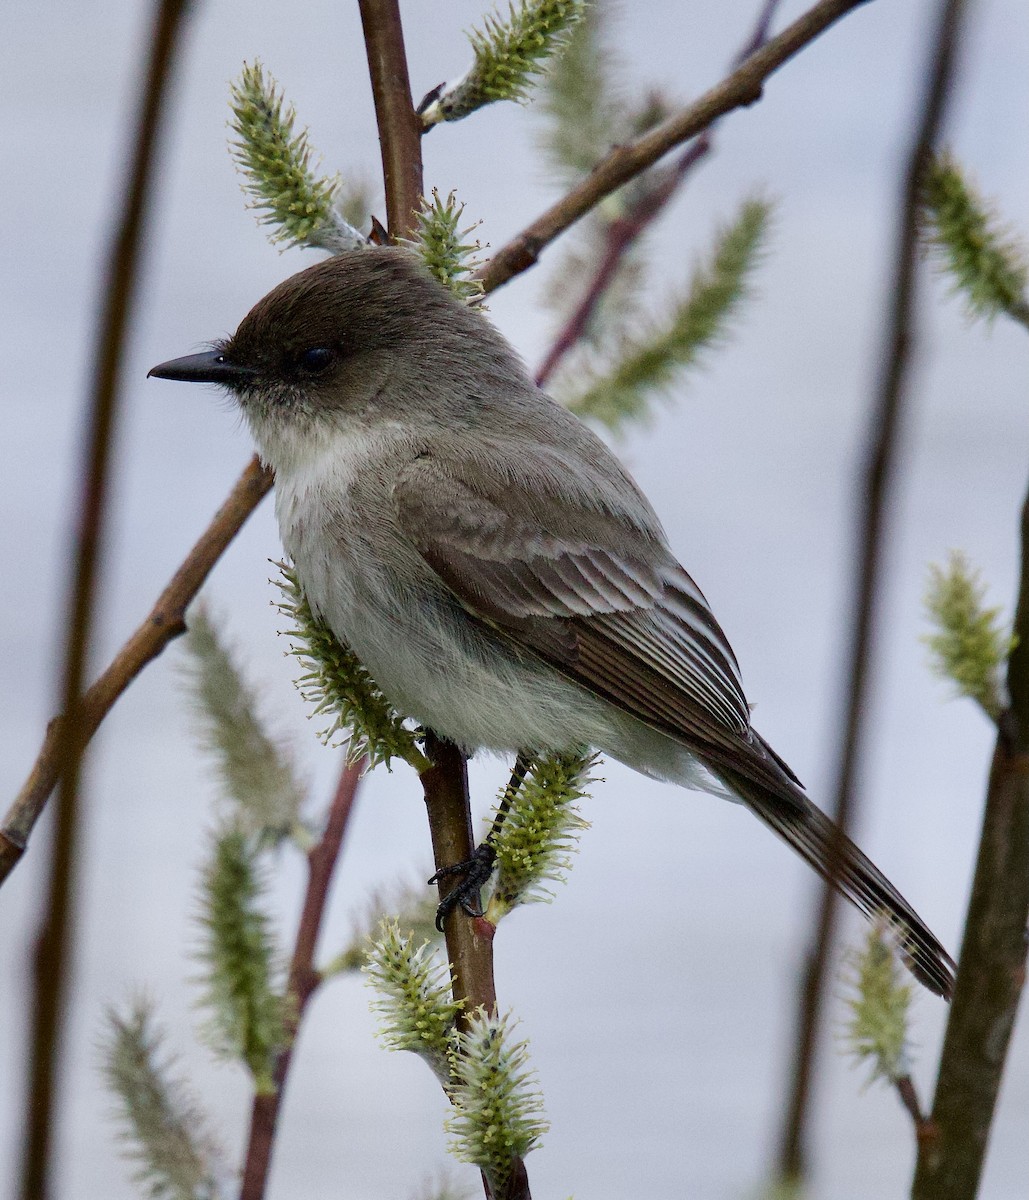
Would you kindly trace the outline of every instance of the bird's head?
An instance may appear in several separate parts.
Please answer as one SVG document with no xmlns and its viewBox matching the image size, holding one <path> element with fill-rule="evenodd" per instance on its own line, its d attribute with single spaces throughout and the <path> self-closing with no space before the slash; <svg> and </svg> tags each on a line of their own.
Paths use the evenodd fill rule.
<svg viewBox="0 0 1029 1200">
<path fill-rule="evenodd" d="M 219 384 L 238 402 L 262 450 L 270 450 L 287 430 L 289 438 L 382 421 L 446 422 L 465 419 L 473 409 L 525 375 L 516 355 L 482 315 L 466 306 L 430 275 L 413 252 L 391 247 L 348 250 L 286 279 L 255 305 L 231 337 L 213 344 L 210 350 L 157 365 L 148 374 L 156 378 Z M 275 466 L 275 451 L 267 455 Z"/>
</svg>

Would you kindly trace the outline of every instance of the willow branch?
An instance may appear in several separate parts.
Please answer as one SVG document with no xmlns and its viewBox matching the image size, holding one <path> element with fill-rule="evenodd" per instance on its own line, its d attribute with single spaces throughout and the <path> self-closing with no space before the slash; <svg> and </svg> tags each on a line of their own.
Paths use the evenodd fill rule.
<svg viewBox="0 0 1029 1200">
<path fill-rule="evenodd" d="M 429 823 L 436 872 L 471 859 L 474 848 L 469 799 L 466 761 L 459 748 L 429 732 L 424 747 L 432 766 L 421 775 Z M 483 918 L 471 918 L 457 905 L 445 918 L 444 933 L 454 998 L 465 1001 L 461 1019 L 480 1008 L 490 1012 L 497 1011 L 493 964 L 493 926 Z M 491 1200 L 532 1200 L 524 1162 L 518 1160 L 513 1166 L 506 1195 Z M 461 882 L 460 877 L 444 874 L 438 879 L 440 901 Z M 491 1194 L 484 1178 L 487 1198 Z"/>
<path fill-rule="evenodd" d="M 920 1142 L 912 1194 L 913 1200 L 971 1200 L 977 1194 L 1008 1048 L 1026 973 L 1026 927 L 1029 920 L 1029 495 L 1022 508 L 1020 589 L 1014 631 L 1018 640 L 1008 664 L 1009 709 L 1002 715 L 991 768 L 978 856 L 930 1122 L 933 1138 Z"/>
<path fill-rule="evenodd" d="M 392 235 L 410 229 L 422 194 L 421 127 L 411 101 L 401 20 L 397 0 L 359 0 L 383 157 L 387 205 Z M 425 747 L 433 767 L 421 774 L 437 870 L 470 859 L 473 848 L 466 762 L 456 747 L 429 733 Z M 465 1000 L 470 1010 L 482 1005 L 491 1011 L 496 1007 L 492 973 L 492 951 L 471 933 L 471 922 L 462 914 L 452 914 L 446 925 L 447 946 L 452 969 L 455 1000 Z"/>
<path fill-rule="evenodd" d="M 854 620 L 847 660 L 847 697 L 843 721 L 833 815 L 841 834 L 853 824 L 857 771 L 863 750 L 869 705 L 870 670 L 878 625 L 887 521 L 908 383 L 916 297 L 918 250 L 918 214 L 921 183 L 941 127 L 951 84 L 965 0 L 945 0 L 939 7 L 922 107 L 907 160 L 902 205 L 897 228 L 888 331 L 881 358 L 884 365 L 870 419 L 860 514 L 859 548 L 850 609 Z M 792 1078 L 777 1167 L 781 1180 L 800 1181 L 806 1173 L 810 1097 L 824 1015 L 826 988 L 836 931 L 837 894 L 829 880 L 823 889 L 818 921 L 802 984 Z"/>
<path fill-rule="evenodd" d="M 428 814 L 435 866 L 438 871 L 470 859 L 475 848 L 469 806 L 466 759 L 456 746 L 430 733 L 426 739 L 425 749 L 432 766 L 420 776 Z M 493 926 L 481 918 L 468 918 L 458 906 L 446 916 L 444 931 L 456 999 L 465 1001 L 465 1015 L 480 1007 L 489 1012 L 496 1012 L 496 998 L 492 970 L 492 948 Z M 448 875 L 439 879 L 440 901 L 461 881 L 459 876 Z"/>
<path fill-rule="evenodd" d="M 175 60 L 186 0 L 162 0 L 156 8 L 146 71 L 141 87 L 131 161 L 109 261 L 98 330 L 83 468 L 74 572 L 64 626 L 66 641 L 62 687 L 64 719 L 53 750 L 62 776 L 50 863 L 47 907 L 37 949 L 24 1151 L 21 1187 L 24 1200 L 46 1200 L 49 1195 L 56 1078 L 68 985 L 80 802 L 81 761 L 88 739 L 82 720 L 82 688 L 92 641 L 114 433 L 117 425 L 125 340 L 135 297 L 141 236 L 148 212 L 154 160 L 172 67 Z"/>
<path fill-rule="evenodd" d="M 359 0 L 382 153 L 390 234 L 394 237 L 410 232 L 422 194 L 421 124 L 411 100 L 401 20 L 397 0 Z M 432 766 L 421 774 L 437 871 L 472 858 L 473 845 L 466 759 L 456 746 L 428 732 L 425 749 Z M 482 1007 L 495 1012 L 496 1002 L 493 972 L 492 930 L 483 920 L 469 917 L 458 909 L 448 915 L 444 929 L 455 1000 L 463 1001 L 466 1013 Z M 530 1200 L 524 1165 L 518 1162 L 508 1196 L 493 1200 Z M 440 883 L 441 896 L 455 884 L 453 875 Z"/>
<path fill-rule="evenodd" d="M 277 1056 L 273 1072 L 273 1090 L 256 1094 L 253 1101 L 240 1200 L 262 1200 L 265 1194 L 278 1122 L 296 1040 L 307 1005 L 323 979 L 313 963 L 330 886 L 366 762 L 363 758 L 344 767 L 329 812 L 325 830 L 320 840 L 308 853 L 308 879 L 287 980 L 287 1014 L 284 1047 Z"/>
<path fill-rule="evenodd" d="M 669 151 L 708 128 L 718 118 L 735 109 L 755 103 L 761 96 L 765 80 L 831 25 L 867 0 L 823 0 L 759 49 L 753 52 L 728 76 L 694 102 L 639 137 L 616 147 L 598 163 L 590 175 L 499 250 L 480 273 L 486 292 L 492 291 L 535 264 L 544 248 L 603 199 L 655 163 Z"/>
<path fill-rule="evenodd" d="M 412 101 L 398 0 L 359 0 L 359 4 L 372 88 L 382 158 L 389 233 L 394 240 L 412 234 L 423 190 L 421 147 L 422 125 Z"/>
<path fill-rule="evenodd" d="M 207 528 L 160 595 L 151 611 L 92 686 L 84 693 L 78 706 L 79 737 L 85 741 L 92 737 L 119 697 L 147 664 L 155 659 L 171 641 L 185 632 L 184 613 L 220 557 L 246 520 L 270 489 L 274 480 L 271 471 L 262 467 L 254 457 Z M 60 747 L 63 718 L 55 717 L 49 724 L 44 741 L 26 781 L 6 813 L 0 831 L 0 885 L 24 854 L 33 828 L 62 774 Z"/>
<path fill-rule="evenodd" d="M 598 305 L 613 281 L 626 254 L 666 207 L 693 168 L 709 154 L 713 145 L 713 127 L 701 134 L 679 157 L 675 163 L 656 179 L 634 201 L 625 216 L 610 222 L 605 231 L 605 243 L 597 268 L 580 301 L 559 333 L 536 374 L 537 386 L 544 387 L 560 363 L 584 334 Z M 754 27 L 743 49 L 735 58 L 734 65 L 741 64 L 767 41 L 768 30 L 780 0 L 765 0 Z"/>
<path fill-rule="evenodd" d="M 391 235 L 410 230 L 422 193 L 421 126 L 411 102 L 401 20 L 397 0 L 360 0 L 383 162 Z M 458 748 L 430 734 L 426 746 L 432 767 L 421 776 L 427 805 L 437 869 L 470 859 L 473 847 L 466 764 Z M 455 999 L 465 1000 L 470 1010 L 482 1005 L 492 1011 L 495 1007 L 491 948 L 471 932 L 472 923 L 462 914 L 453 914 L 446 924 L 447 944 L 452 967 Z"/>
</svg>

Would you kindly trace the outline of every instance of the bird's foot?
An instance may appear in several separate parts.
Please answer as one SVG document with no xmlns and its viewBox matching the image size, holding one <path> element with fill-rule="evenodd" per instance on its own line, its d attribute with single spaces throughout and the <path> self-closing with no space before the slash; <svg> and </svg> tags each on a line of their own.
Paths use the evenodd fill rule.
<svg viewBox="0 0 1029 1200">
<path fill-rule="evenodd" d="M 469 859 L 440 869 L 428 880 L 429 884 L 438 883 L 454 876 L 463 876 L 460 880 L 441 900 L 437 908 L 435 924 L 437 929 L 442 932 L 445 919 L 458 906 L 470 917 L 482 917 L 484 913 L 480 895 L 482 887 L 488 882 L 493 872 L 497 853 L 488 842 L 478 846 Z"/>
</svg>

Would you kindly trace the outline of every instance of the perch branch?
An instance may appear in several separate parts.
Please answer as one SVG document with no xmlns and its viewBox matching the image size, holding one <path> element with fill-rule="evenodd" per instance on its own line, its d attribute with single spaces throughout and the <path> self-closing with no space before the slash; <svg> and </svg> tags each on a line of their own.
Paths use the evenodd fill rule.
<svg viewBox="0 0 1029 1200">
<path fill-rule="evenodd" d="M 424 747 L 432 765 L 421 777 L 428 816 L 436 871 L 471 859 L 474 848 L 469 802 L 466 760 L 457 747 L 429 733 Z M 493 954 L 494 927 L 485 919 L 468 917 L 458 905 L 447 916 L 444 923 L 444 933 L 455 999 L 464 1001 L 463 1017 L 479 1008 L 496 1012 Z M 490 1200 L 531 1200 L 525 1164 L 519 1159 L 513 1164 L 506 1195 Z M 439 880 L 440 899 L 461 882 L 460 878 L 444 874 Z M 487 1198 L 492 1196 L 484 1179 Z"/>
<path fill-rule="evenodd" d="M 432 765 L 421 777 L 429 821 L 436 871 L 471 859 L 474 847 L 468 795 L 466 760 L 458 748 L 430 733 L 426 740 L 426 753 Z M 465 1014 L 481 1007 L 490 1012 L 497 1011 L 492 965 L 493 927 L 480 918 L 470 918 L 458 907 L 449 913 L 443 926 L 456 999 L 465 1001 Z M 445 876 L 439 880 L 440 899 L 461 882 L 459 877 Z"/>
<path fill-rule="evenodd" d="M 401 20 L 397 0 L 359 0 L 383 157 L 387 210 L 391 236 L 406 235 L 412 230 L 423 191 L 420 124 L 411 101 Z M 429 733 L 426 738 L 426 754 L 433 765 L 421 775 L 437 871 L 471 858 L 473 847 L 466 760 L 457 747 Z M 481 1007 L 496 1011 L 491 932 L 480 919 L 471 919 L 458 909 L 450 914 L 444 927 L 455 1001 L 464 1001 L 465 1013 Z M 530 1200 L 524 1166 L 520 1161 L 512 1173 L 512 1183 L 507 1195 L 492 1200 Z"/>
</svg>

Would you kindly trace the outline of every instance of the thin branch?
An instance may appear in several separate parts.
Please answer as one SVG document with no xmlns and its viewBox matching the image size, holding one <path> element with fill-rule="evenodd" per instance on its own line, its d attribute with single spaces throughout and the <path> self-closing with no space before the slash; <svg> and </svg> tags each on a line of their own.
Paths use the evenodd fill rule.
<svg viewBox="0 0 1029 1200">
<path fill-rule="evenodd" d="M 117 425 L 124 346 L 137 284 L 139 253 L 148 210 L 153 167 L 169 83 L 186 7 L 185 0 L 160 0 L 155 12 L 145 76 L 142 81 L 131 162 L 106 275 L 90 401 L 74 572 L 64 626 L 66 640 L 62 687 L 64 720 L 54 753 L 62 775 L 50 865 L 47 907 L 37 949 L 24 1151 L 21 1188 L 24 1200 L 45 1200 L 49 1197 L 56 1079 L 70 972 L 76 856 L 80 811 L 79 789 L 82 757 L 89 740 L 81 714 L 81 693 L 92 641 L 114 433 Z"/>
<path fill-rule="evenodd" d="M 711 151 L 710 132 L 705 132 L 692 143 L 679 159 L 652 188 L 647 189 L 632 206 L 626 215 L 611 221 L 605 231 L 605 243 L 597 268 L 580 301 L 557 336 L 536 375 L 537 386 L 544 387 L 558 366 L 583 336 L 598 305 L 617 274 L 625 255 L 664 209 L 692 168 Z"/>
<path fill-rule="evenodd" d="M 398 0 L 359 0 L 382 157 L 389 234 L 394 240 L 412 235 L 423 190 L 421 147 L 422 123 L 413 106 Z"/>
<path fill-rule="evenodd" d="M 421 134 L 411 139 L 409 115 L 415 117 L 411 104 L 402 28 L 397 0 L 360 0 L 383 159 L 391 234 L 413 230 L 422 190 Z M 421 777 L 427 806 L 437 870 L 470 859 L 473 847 L 466 763 L 459 749 L 429 733 L 425 748 L 432 765 Z M 490 940 L 472 933 L 472 923 L 457 912 L 446 924 L 447 945 L 453 974 L 455 1000 L 465 1000 L 468 1011 L 483 1006 L 494 1012 L 496 1004 L 492 972 L 492 951 Z"/>
<path fill-rule="evenodd" d="M 420 776 L 428 815 L 436 871 L 470 860 L 475 846 L 470 816 L 466 760 L 457 747 L 429 733 L 425 745 L 426 753 L 433 766 Z M 444 926 L 448 958 L 451 965 L 455 1000 L 465 1000 L 465 1015 L 480 1007 L 496 1012 L 496 999 L 492 968 L 493 927 L 481 918 L 468 918 L 458 906 L 448 914 Z M 445 874 L 439 881 L 440 901 L 461 882 L 460 877 Z"/>
<path fill-rule="evenodd" d="M 894 1081 L 897 1092 L 903 1106 L 911 1117 L 915 1131 L 917 1141 L 920 1146 L 924 1143 L 934 1138 L 935 1132 L 931 1122 L 923 1112 L 915 1085 L 910 1075 L 902 1075 Z"/>
<path fill-rule="evenodd" d="M 921 107 L 908 158 L 896 238 L 889 327 L 881 358 L 883 368 L 869 425 L 860 514 L 859 548 L 850 609 L 854 621 L 848 655 L 847 698 L 843 722 L 833 815 L 839 831 L 846 832 L 853 822 L 857 776 L 869 710 L 870 665 L 876 642 L 889 505 L 907 392 L 916 298 L 920 187 L 941 127 L 950 92 L 965 0 L 943 0 L 934 23 L 933 47 Z M 793 1071 L 777 1167 L 778 1177 L 787 1182 L 805 1178 L 811 1089 L 824 1015 L 826 988 L 836 931 L 837 895 L 828 880 L 822 894 L 818 922 L 802 983 Z"/>
<path fill-rule="evenodd" d="M 765 0 L 756 20 L 749 39 L 740 50 L 731 65 L 734 69 L 741 65 L 748 58 L 768 42 L 770 28 L 781 0 Z"/>
<path fill-rule="evenodd" d="M 1001 717 L 990 775 L 978 856 L 930 1122 L 934 1137 L 920 1142 L 912 1195 L 914 1200 L 971 1200 L 977 1193 L 1009 1042 L 1026 976 L 1026 927 L 1029 920 L 1029 495 L 1022 508 L 1020 591 L 1014 629 L 1017 640 L 1009 661 L 1007 684 L 1012 706 Z"/>
<path fill-rule="evenodd" d="M 544 248 L 605 197 L 648 168 L 676 146 L 704 131 L 718 118 L 735 109 L 760 100 L 765 79 L 831 25 L 867 0 L 824 0 L 747 58 L 738 68 L 694 102 L 638 138 L 614 148 L 585 179 L 492 256 L 481 275 L 486 292 L 492 291 L 535 264 Z"/>
<path fill-rule="evenodd" d="M 421 775 L 436 869 L 440 873 L 439 891 L 441 902 L 452 888 L 460 885 L 460 877 L 445 873 L 444 869 L 471 859 L 474 848 L 470 811 L 466 761 L 459 748 L 429 732 L 425 742 L 426 753 L 433 765 Z M 481 1008 L 490 1013 L 497 1011 L 493 966 L 493 936 L 496 929 L 482 917 L 468 917 L 458 905 L 445 918 L 444 932 L 455 1000 L 464 1001 L 461 1023 L 466 1024 L 468 1015 Z M 523 1161 L 514 1163 L 506 1195 L 492 1200 L 531 1200 L 526 1170 Z M 483 1184 L 488 1198 L 491 1194 L 484 1177 Z"/>
<path fill-rule="evenodd" d="M 322 837 L 308 854 L 308 879 L 288 975 L 285 1047 L 277 1055 L 273 1075 L 273 1090 L 256 1094 L 253 1101 L 240 1200 L 262 1200 L 267 1185 L 278 1120 L 299 1027 L 310 999 L 323 980 L 313 962 L 331 882 L 360 782 L 367 763 L 363 758 L 343 768 Z"/>
<path fill-rule="evenodd" d="M 184 614 L 212 569 L 249 515 L 272 487 L 273 475 L 253 458 L 208 527 L 159 596 L 154 607 L 104 671 L 82 697 L 78 710 L 79 735 L 84 741 L 92 737 L 111 708 L 144 667 L 185 631 Z M 26 781 L 6 813 L 0 831 L 0 885 L 4 881 L 24 853 L 33 828 L 61 775 L 60 741 L 63 718 L 55 717 L 50 723 L 41 748 Z"/>
<path fill-rule="evenodd" d="M 1025 928 L 1029 913 L 1029 760 L 1022 728 L 1019 734 L 1023 745 L 1018 749 L 1014 731 L 999 734 L 992 763 L 978 857 L 961 950 L 952 1010 L 946 1031 L 931 1119 L 934 1137 L 920 1144 L 912 1193 L 913 1200 L 971 1200 L 977 1193 L 1009 1042 L 1025 980 L 1026 960 Z"/>
<path fill-rule="evenodd" d="M 423 189 L 420 122 L 412 107 L 401 20 L 397 0 L 359 0 L 383 159 L 388 219 L 392 237 L 409 236 L 415 227 Z M 466 761 L 458 748 L 429 732 L 424 746 L 432 766 L 421 774 L 437 871 L 471 859 L 473 844 Z M 491 927 L 479 918 L 471 919 L 458 909 L 450 914 L 444 927 L 455 1001 L 464 1002 L 465 1014 L 481 1007 L 492 1013 L 496 1010 Z M 530 1200 L 524 1165 L 519 1162 L 512 1174 L 512 1184 L 504 1200 Z M 453 883 L 440 882 L 441 893 L 459 882 L 452 875 L 445 878 Z"/>
<path fill-rule="evenodd" d="M 605 229 L 605 244 L 597 268 L 580 301 L 557 336 L 536 375 L 537 386 L 544 387 L 560 363 L 583 336 L 597 307 L 616 275 L 625 255 L 666 207 L 690 172 L 712 149 L 713 125 L 697 138 L 661 176 L 636 199 L 625 216 L 610 222 Z M 780 0 L 764 0 L 759 16 L 743 48 L 733 61 L 733 66 L 738 67 L 767 41 L 768 31 Z"/>
</svg>

